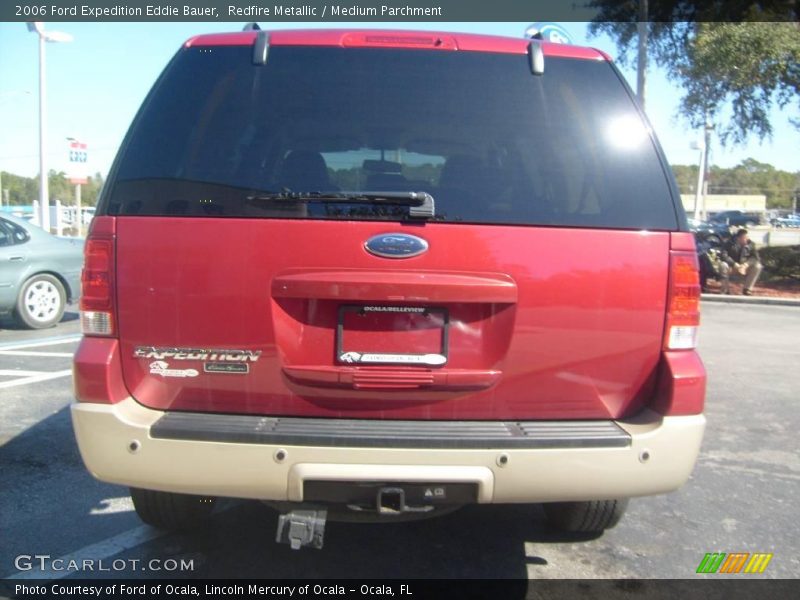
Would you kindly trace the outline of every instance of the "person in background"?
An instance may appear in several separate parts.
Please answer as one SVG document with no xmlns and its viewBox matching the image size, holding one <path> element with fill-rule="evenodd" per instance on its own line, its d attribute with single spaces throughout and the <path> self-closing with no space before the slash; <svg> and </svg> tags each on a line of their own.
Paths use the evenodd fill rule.
<svg viewBox="0 0 800 600">
<path fill-rule="evenodd" d="M 762 265 L 755 244 L 750 240 L 746 229 L 739 229 L 734 237 L 724 245 L 720 258 L 720 277 L 723 294 L 730 294 L 729 285 L 731 276 L 744 279 L 744 288 L 742 294 L 751 295 L 754 286 L 762 270 Z"/>
</svg>

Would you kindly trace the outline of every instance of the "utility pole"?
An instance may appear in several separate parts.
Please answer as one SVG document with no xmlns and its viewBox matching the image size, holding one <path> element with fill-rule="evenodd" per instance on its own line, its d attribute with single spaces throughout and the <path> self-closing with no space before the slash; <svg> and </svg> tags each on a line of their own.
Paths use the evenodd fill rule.
<svg viewBox="0 0 800 600">
<path fill-rule="evenodd" d="M 707 216 L 705 209 L 705 203 L 708 187 L 707 175 L 709 168 L 709 160 L 711 137 L 713 130 L 713 126 L 710 119 L 710 113 L 706 110 L 704 124 L 704 133 L 702 141 L 692 142 L 691 148 L 700 151 L 698 175 L 694 201 L 693 218 L 697 220 L 705 220 Z"/>
<path fill-rule="evenodd" d="M 46 161 L 46 106 L 45 108 L 46 97 L 45 52 L 45 37 L 39 33 L 38 39 L 39 49 L 39 149 L 40 201 L 39 206 L 40 210 L 39 221 L 40 227 L 46 232 L 50 233 L 50 218 L 48 177 Z"/>
<path fill-rule="evenodd" d="M 648 29 L 648 0 L 639 0 L 639 7 L 637 24 L 638 42 L 637 77 L 637 96 L 642 109 L 645 110 L 645 96 L 647 63 Z"/>
<path fill-rule="evenodd" d="M 701 142 L 693 142 L 692 148 L 700 151 L 698 175 L 695 193 L 693 216 L 694 220 L 700 220 L 700 214 L 704 184 L 705 162 L 706 164 L 705 139 Z"/>
<path fill-rule="evenodd" d="M 81 184 L 77 183 L 79 184 L 75 184 L 75 203 L 76 217 L 77 235 L 80 237 L 82 234 L 83 221 L 82 217 L 81 196 Z"/>
<path fill-rule="evenodd" d="M 701 214 L 704 221 L 707 217 L 706 208 L 706 199 L 708 187 L 708 173 L 710 169 L 709 162 L 711 139 L 711 134 L 713 131 L 713 126 L 711 123 L 708 111 L 705 118 L 704 135 L 704 158 L 703 185 L 702 208 Z"/>
<path fill-rule="evenodd" d="M 45 43 L 72 42 L 72 36 L 62 32 L 45 30 L 42 22 L 27 22 L 28 31 L 37 33 L 39 45 L 39 173 L 40 183 L 39 206 L 39 226 L 46 231 L 50 231 L 50 218 L 49 199 L 48 176 L 46 160 L 47 123 L 46 114 L 46 76 Z"/>
</svg>

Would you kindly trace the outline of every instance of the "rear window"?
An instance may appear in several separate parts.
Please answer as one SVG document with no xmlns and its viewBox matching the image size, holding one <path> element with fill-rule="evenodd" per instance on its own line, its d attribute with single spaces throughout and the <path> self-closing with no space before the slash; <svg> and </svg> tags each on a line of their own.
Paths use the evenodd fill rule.
<svg viewBox="0 0 800 600">
<path fill-rule="evenodd" d="M 527 56 L 496 53 L 314 47 L 271 47 L 266 66 L 253 66 L 251 47 L 194 47 L 181 50 L 152 93 L 133 125 L 106 202 L 109 214 L 330 219 L 397 219 L 406 216 L 408 208 L 354 204 L 253 202 L 253 195 L 281 192 L 404 191 L 427 192 L 435 198 L 437 220 L 451 222 L 657 229 L 676 229 L 677 221 L 668 181 L 654 141 L 615 70 L 606 62 L 547 57 L 544 76 L 531 75 Z"/>
</svg>

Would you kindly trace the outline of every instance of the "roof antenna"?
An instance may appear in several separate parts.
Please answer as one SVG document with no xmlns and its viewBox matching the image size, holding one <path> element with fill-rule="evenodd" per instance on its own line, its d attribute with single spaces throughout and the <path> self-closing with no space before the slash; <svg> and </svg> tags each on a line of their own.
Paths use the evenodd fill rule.
<svg viewBox="0 0 800 600">
<path fill-rule="evenodd" d="M 243 27 L 243 31 L 260 31 L 261 29 L 257 22 L 250 22 L 252 23 L 248 23 Z"/>
</svg>

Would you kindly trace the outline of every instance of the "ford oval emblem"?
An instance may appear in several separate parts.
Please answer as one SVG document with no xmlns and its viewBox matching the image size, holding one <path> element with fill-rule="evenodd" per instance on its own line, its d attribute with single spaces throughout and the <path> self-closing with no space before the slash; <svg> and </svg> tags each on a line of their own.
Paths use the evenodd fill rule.
<svg viewBox="0 0 800 600">
<path fill-rule="evenodd" d="M 429 246 L 426 240 L 416 236 L 402 233 L 387 233 L 374 236 L 368 239 L 365 243 L 365 249 L 372 254 L 378 256 L 388 258 L 408 258 L 420 255 L 428 250 Z"/>
</svg>

